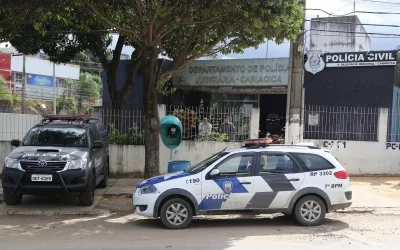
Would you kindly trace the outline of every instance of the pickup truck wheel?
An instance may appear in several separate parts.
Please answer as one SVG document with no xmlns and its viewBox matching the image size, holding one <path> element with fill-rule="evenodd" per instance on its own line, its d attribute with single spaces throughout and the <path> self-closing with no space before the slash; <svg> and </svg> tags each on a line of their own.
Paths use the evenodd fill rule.
<svg viewBox="0 0 400 250">
<path fill-rule="evenodd" d="M 103 173 L 103 178 L 102 180 L 98 185 L 99 188 L 106 188 L 108 185 L 109 169 L 109 164 L 107 160 L 104 166 Z"/>
<path fill-rule="evenodd" d="M 301 225 L 306 226 L 318 226 L 322 224 L 325 218 L 326 212 L 326 207 L 323 201 L 319 197 L 312 195 L 307 195 L 299 200 L 296 204 L 294 211 L 294 217 L 297 222 Z"/>
<path fill-rule="evenodd" d="M 7 189 L 3 189 L 4 202 L 8 205 L 19 205 L 21 203 L 22 199 L 22 194 L 16 191 L 14 191 Z"/>
<path fill-rule="evenodd" d="M 94 196 L 96 185 L 96 181 L 95 177 L 93 173 L 91 173 L 88 180 L 89 182 L 87 189 L 79 195 L 79 201 L 80 205 L 85 206 L 90 206 L 93 204 L 94 200 Z"/>
<path fill-rule="evenodd" d="M 166 201 L 163 205 L 160 212 L 160 218 L 162 223 L 166 228 L 171 229 L 183 229 L 189 226 L 192 220 L 193 212 L 192 208 L 188 202 L 180 198 L 173 198 Z"/>
</svg>

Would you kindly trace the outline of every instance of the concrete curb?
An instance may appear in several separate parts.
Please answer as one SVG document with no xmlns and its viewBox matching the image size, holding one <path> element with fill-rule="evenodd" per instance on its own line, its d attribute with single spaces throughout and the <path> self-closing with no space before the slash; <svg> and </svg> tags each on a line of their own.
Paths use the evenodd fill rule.
<svg viewBox="0 0 400 250">
<path fill-rule="evenodd" d="M 45 216 L 66 215 L 101 215 L 106 214 L 109 212 L 101 209 L 93 209 L 87 210 L 81 211 L 83 210 L 56 210 L 52 211 L 34 210 L 21 210 L 8 209 L 4 210 L 0 210 L 0 215 L 13 215 L 34 216 Z"/>
</svg>

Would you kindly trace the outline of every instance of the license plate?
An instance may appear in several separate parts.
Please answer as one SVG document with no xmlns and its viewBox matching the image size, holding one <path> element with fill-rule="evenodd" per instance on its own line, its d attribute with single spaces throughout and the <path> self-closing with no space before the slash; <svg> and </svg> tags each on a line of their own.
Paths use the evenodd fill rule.
<svg viewBox="0 0 400 250">
<path fill-rule="evenodd" d="M 31 177 L 31 181 L 44 182 L 51 182 L 52 180 L 52 175 L 40 175 L 32 174 Z"/>
</svg>

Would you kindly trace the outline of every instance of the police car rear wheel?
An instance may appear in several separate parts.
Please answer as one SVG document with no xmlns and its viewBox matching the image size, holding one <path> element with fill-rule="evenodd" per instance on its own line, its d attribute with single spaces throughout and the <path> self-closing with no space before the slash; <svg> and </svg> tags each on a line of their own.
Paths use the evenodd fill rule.
<svg viewBox="0 0 400 250">
<path fill-rule="evenodd" d="M 183 229 L 187 227 L 191 222 L 193 214 L 192 208 L 188 202 L 180 198 L 172 198 L 164 203 L 161 209 L 160 213 L 160 217 L 162 224 L 166 227 L 170 229 Z"/>
<path fill-rule="evenodd" d="M 317 226 L 322 224 L 325 218 L 326 212 L 326 208 L 324 202 L 317 196 L 310 195 L 302 198 L 296 204 L 294 213 L 294 217 L 298 223 L 304 226 Z"/>
</svg>

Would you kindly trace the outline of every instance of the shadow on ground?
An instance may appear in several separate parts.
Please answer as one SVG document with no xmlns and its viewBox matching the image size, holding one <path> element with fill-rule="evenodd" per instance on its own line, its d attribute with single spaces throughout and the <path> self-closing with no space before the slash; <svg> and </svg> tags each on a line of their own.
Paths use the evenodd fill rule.
<svg viewBox="0 0 400 250">
<path fill-rule="evenodd" d="M 262 229 L 271 229 L 273 230 L 268 232 L 276 235 L 289 234 L 300 234 L 323 233 L 329 233 L 345 229 L 349 227 L 347 223 L 334 219 L 326 219 L 322 226 L 312 227 L 306 227 L 300 226 L 289 216 L 278 216 L 280 215 L 268 217 L 250 216 L 234 218 L 214 218 L 206 216 L 201 218 L 194 218 L 191 225 L 185 230 L 197 231 L 195 230 L 217 229 L 221 230 L 242 229 L 246 229 L 250 228 L 255 230 Z M 162 225 L 159 219 L 139 219 L 129 223 L 136 227 L 171 232 L 171 230 L 166 230 Z"/>
</svg>

